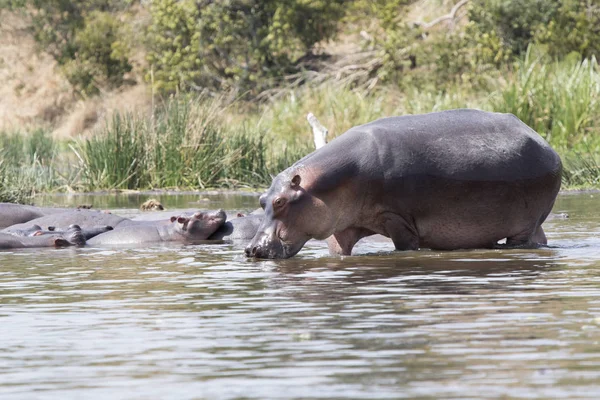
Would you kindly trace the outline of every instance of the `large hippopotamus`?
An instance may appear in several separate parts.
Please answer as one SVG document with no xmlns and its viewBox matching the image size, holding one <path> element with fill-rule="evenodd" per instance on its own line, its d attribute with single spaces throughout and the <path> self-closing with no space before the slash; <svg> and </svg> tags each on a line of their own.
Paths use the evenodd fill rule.
<svg viewBox="0 0 600 400">
<path fill-rule="evenodd" d="M 294 256 L 310 238 L 327 239 L 331 254 L 349 255 L 357 240 L 370 235 L 381 234 L 391 238 L 397 250 L 490 248 L 506 237 L 506 247 L 533 247 L 547 243 L 542 224 L 550 212 L 560 188 L 562 166 L 560 158 L 544 139 L 513 115 L 466 109 L 460 109 L 427 114 L 385 118 L 353 128 L 318 150 L 306 156 L 275 177 L 269 190 L 259 198 L 265 217 L 255 236 L 245 250 L 247 256 L 263 258 L 285 258 Z"/>
</svg>

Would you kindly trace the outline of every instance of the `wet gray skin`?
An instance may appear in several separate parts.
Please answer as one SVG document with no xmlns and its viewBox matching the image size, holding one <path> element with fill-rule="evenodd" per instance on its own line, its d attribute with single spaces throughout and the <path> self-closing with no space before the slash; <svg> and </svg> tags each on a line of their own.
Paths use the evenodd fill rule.
<svg viewBox="0 0 600 400">
<path fill-rule="evenodd" d="M 62 232 L 36 231 L 28 236 L 18 236 L 7 233 L 0 233 L 0 249 L 32 248 L 41 247 L 54 247 L 77 246 L 81 246 L 85 245 L 86 241 L 80 227 L 75 225 Z M 39 232 L 39 234 L 34 233 Z"/>
<path fill-rule="evenodd" d="M 137 245 L 156 242 L 179 242 L 186 243 L 205 240 L 225 223 L 226 219 L 226 213 L 222 210 L 215 211 L 199 211 L 190 216 L 186 215 L 175 216 L 171 217 L 170 222 L 152 223 L 143 223 L 119 227 L 111 231 L 99 235 L 89 240 L 88 244 L 93 246 L 110 245 Z"/>
<path fill-rule="evenodd" d="M 560 187 L 562 166 L 559 156 L 538 134 L 512 115 L 470 110 L 452 110 L 436 113 L 386 118 L 353 128 L 320 149 L 308 155 L 275 177 L 269 190 L 259 199 L 266 215 L 255 236 L 245 250 L 246 256 L 260 258 L 286 258 L 294 256 L 310 238 L 327 239 L 331 254 L 349 255 L 357 241 L 364 237 L 379 234 L 391 238 L 397 250 L 493 248 L 501 240 L 506 239 L 505 248 L 519 247 L 532 248 L 548 243 L 542 225 L 551 210 Z"/>
<path fill-rule="evenodd" d="M 46 215 L 65 212 L 71 209 L 65 208 L 37 207 L 35 206 L 24 205 L 9 203 L 0 203 L 0 229 L 17 224 L 27 222 Z"/>
<path fill-rule="evenodd" d="M 265 216 L 261 213 L 259 214 L 252 214 L 232 219 L 227 221 L 215 232 L 207 239 L 211 240 L 247 241 L 252 239 L 258 230 Z"/>
<path fill-rule="evenodd" d="M 13 225 L 4 229 L 5 232 L 30 228 L 32 224 L 38 225 L 44 228 L 53 227 L 59 230 L 66 230 L 69 226 L 74 224 L 78 225 L 83 229 L 95 229 L 99 227 L 103 227 L 110 226 L 114 228 L 128 224 L 133 222 L 129 219 L 114 214 L 95 210 L 90 210 L 83 209 L 79 210 L 71 210 L 54 213 L 37 218 L 27 222 Z"/>
<path fill-rule="evenodd" d="M 11 234 L 15 236 L 34 236 L 45 235 L 50 234 L 51 235 L 68 232 L 69 229 L 76 227 L 80 229 L 83 236 L 86 241 L 97 235 L 111 230 L 114 228 L 110 226 L 100 226 L 87 229 L 82 229 L 77 224 L 72 224 L 66 229 L 57 229 L 53 226 L 48 226 L 46 231 L 38 225 L 33 225 L 29 228 L 22 229 L 18 229 L 10 227 L 4 229 L 2 232 Z"/>
<path fill-rule="evenodd" d="M 49 227 L 47 231 L 44 231 L 42 227 L 36 224 L 34 224 L 28 228 L 10 229 L 6 229 L 2 230 L 3 233 L 7 233 L 11 234 L 15 236 L 36 236 L 45 232 L 49 233 L 54 230 Z"/>
<path fill-rule="evenodd" d="M 83 229 L 81 229 L 83 235 L 86 241 L 100 234 L 110 231 L 114 229 L 112 226 L 104 225 L 106 226 L 100 226 Z M 53 225 L 48 227 L 48 232 L 65 232 L 65 230 L 56 229 Z M 75 226 L 79 225 L 74 224 L 69 227 Z"/>
</svg>

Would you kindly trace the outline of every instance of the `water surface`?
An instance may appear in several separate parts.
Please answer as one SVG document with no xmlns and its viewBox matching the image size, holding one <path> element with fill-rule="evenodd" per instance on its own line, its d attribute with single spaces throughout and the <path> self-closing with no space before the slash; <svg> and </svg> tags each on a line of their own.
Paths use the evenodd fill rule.
<svg viewBox="0 0 600 400">
<path fill-rule="evenodd" d="M 143 248 L 82 248 L 0 251 L 0 399 L 334 399 L 463 398 L 600 398 L 600 194 L 560 195 L 554 212 L 568 212 L 571 218 L 550 220 L 544 225 L 552 249 L 437 252 L 431 251 L 393 252 L 390 242 L 362 241 L 355 250 L 356 257 L 329 257 L 324 242 L 311 242 L 294 259 L 275 261 L 247 260 L 242 253 L 243 244 L 195 245 L 156 245 Z M 170 208 L 210 208 L 254 209 L 256 196 L 191 195 L 160 198 Z M 98 208 L 135 209 L 143 199 L 137 198 Z M 45 199 L 56 205 L 82 203 L 80 198 Z M 95 199 L 96 204 L 110 204 L 110 200 Z"/>
</svg>

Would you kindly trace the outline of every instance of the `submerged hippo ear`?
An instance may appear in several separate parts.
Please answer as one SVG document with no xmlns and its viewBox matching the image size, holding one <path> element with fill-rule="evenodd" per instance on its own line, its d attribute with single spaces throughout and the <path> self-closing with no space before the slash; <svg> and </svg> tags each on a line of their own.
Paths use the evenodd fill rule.
<svg viewBox="0 0 600 400">
<path fill-rule="evenodd" d="M 299 187 L 301 182 L 301 178 L 300 175 L 296 175 L 292 178 L 291 183 L 291 187 L 294 188 Z"/>
</svg>

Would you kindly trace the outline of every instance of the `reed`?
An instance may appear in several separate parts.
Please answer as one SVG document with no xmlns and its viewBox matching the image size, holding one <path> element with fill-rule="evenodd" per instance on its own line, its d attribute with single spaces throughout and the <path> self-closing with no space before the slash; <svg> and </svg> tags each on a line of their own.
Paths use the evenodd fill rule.
<svg viewBox="0 0 600 400">
<path fill-rule="evenodd" d="M 179 98 L 171 100 L 150 118 L 134 114 L 117 115 L 104 130 L 91 138 L 79 142 L 72 147 L 78 157 L 85 189 L 89 190 L 102 189 L 203 188 L 219 187 L 232 188 L 269 186 L 272 173 L 292 164 L 301 153 L 305 154 L 306 148 L 300 145 L 285 146 L 284 152 L 273 150 L 282 146 L 268 139 L 266 132 L 258 126 L 241 123 L 231 126 L 224 124 L 222 117 L 225 106 L 217 100 Z"/>
<path fill-rule="evenodd" d="M 529 50 L 505 86 L 498 89 L 498 94 L 491 102 L 491 108 L 500 112 L 510 112 L 514 114 L 547 139 L 554 148 L 562 152 L 572 151 L 586 151 L 597 152 L 600 148 L 600 69 L 595 58 L 584 60 L 569 60 L 558 63 L 543 63 L 541 58 L 534 58 Z"/>
</svg>

